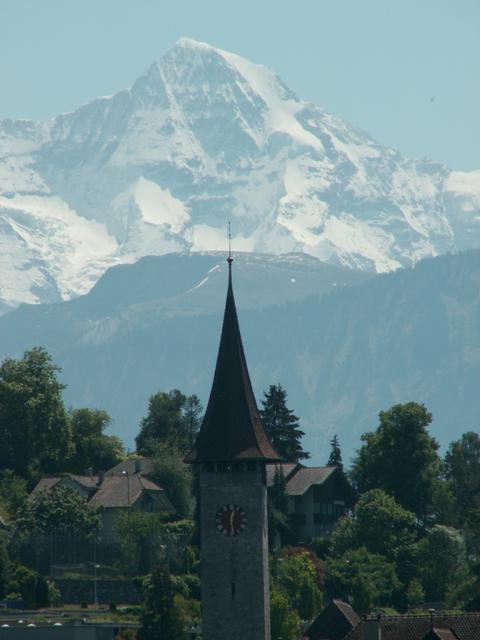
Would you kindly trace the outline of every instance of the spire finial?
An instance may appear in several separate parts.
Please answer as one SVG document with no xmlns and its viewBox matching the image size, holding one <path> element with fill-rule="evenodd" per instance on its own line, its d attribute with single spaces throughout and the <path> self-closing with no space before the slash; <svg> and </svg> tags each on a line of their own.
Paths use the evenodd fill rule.
<svg viewBox="0 0 480 640">
<path fill-rule="evenodd" d="M 227 261 L 229 265 L 230 269 L 233 261 L 232 255 L 231 252 L 231 223 L 232 222 L 228 221 L 228 243 L 229 249 Z"/>
</svg>

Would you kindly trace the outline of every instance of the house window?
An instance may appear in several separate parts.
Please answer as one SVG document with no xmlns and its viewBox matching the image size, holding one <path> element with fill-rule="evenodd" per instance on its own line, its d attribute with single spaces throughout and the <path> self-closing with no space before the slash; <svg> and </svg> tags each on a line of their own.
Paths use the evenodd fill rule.
<svg viewBox="0 0 480 640">
<path fill-rule="evenodd" d="M 297 512 L 301 511 L 302 498 L 300 496 L 296 496 L 298 497 L 295 497 L 295 512 Z"/>
<path fill-rule="evenodd" d="M 306 522 L 306 514 L 302 513 L 294 513 L 296 514 L 292 514 L 292 522 L 295 527 L 305 526 Z"/>
<path fill-rule="evenodd" d="M 314 524 L 321 524 L 323 520 L 322 514 L 318 513 L 314 513 L 313 517 L 314 521 Z"/>
<path fill-rule="evenodd" d="M 313 496 L 314 502 L 318 503 L 319 502 L 321 501 L 322 493 L 321 487 L 317 486 L 314 486 L 313 489 Z"/>
</svg>

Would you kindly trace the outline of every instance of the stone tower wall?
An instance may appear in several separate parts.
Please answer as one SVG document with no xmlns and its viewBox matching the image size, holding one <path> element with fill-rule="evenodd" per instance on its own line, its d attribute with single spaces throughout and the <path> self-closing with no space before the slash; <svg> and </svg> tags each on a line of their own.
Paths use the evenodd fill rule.
<svg viewBox="0 0 480 640">
<path fill-rule="evenodd" d="M 267 499 L 263 468 L 254 471 L 200 472 L 200 511 L 202 558 L 202 580 L 203 640 L 270 640 L 269 581 L 268 564 Z M 230 536 L 218 531 L 216 521 L 217 511 L 228 504 L 238 505 L 245 512 L 247 519 L 245 529 L 238 535 Z"/>
</svg>

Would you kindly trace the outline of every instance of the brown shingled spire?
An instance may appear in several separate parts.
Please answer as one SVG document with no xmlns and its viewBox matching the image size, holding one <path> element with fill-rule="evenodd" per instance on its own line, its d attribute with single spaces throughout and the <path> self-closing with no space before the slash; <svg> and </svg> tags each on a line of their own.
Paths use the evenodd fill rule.
<svg viewBox="0 0 480 640">
<path fill-rule="evenodd" d="M 232 287 L 232 264 L 233 260 L 230 250 L 227 260 L 229 266 L 228 287 L 222 331 L 213 382 L 207 409 L 194 447 L 184 461 L 193 463 L 204 462 L 244 461 L 249 460 L 277 461 L 281 459 L 272 446 L 261 423 L 250 380 L 242 343 Z"/>
</svg>

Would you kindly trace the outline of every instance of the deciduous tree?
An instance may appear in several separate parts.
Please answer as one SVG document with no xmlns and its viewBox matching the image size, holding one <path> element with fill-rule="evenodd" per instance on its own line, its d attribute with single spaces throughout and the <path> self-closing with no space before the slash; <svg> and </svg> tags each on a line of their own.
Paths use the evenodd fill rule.
<svg viewBox="0 0 480 640">
<path fill-rule="evenodd" d="M 183 640 L 185 636 L 184 622 L 174 598 L 174 589 L 170 575 L 164 568 L 159 567 L 144 582 L 145 600 L 144 611 L 141 621 L 141 627 L 138 633 L 139 640 Z"/>
<path fill-rule="evenodd" d="M 451 485 L 454 494 L 458 502 L 461 512 L 462 517 L 465 518 L 469 510 L 476 508 L 480 508 L 480 435 L 475 432 L 467 432 L 462 435 L 460 439 L 451 443 L 445 457 L 445 474 Z"/>
<path fill-rule="evenodd" d="M 68 463 L 68 471 L 75 473 L 84 474 L 89 467 L 95 471 L 109 469 L 118 463 L 124 456 L 124 449 L 121 440 L 116 436 L 108 436 L 104 432 L 111 422 L 110 416 L 103 410 L 83 408 L 70 411 L 70 419 L 73 448 L 73 453 Z"/>
<path fill-rule="evenodd" d="M 396 405 L 387 411 L 379 412 L 380 423 L 376 431 L 365 433 L 362 437 L 363 445 L 357 453 L 352 469 L 351 476 L 360 494 L 378 487 L 395 498 L 398 503 L 421 518 L 425 518 L 431 501 L 435 482 L 439 475 L 441 463 L 437 453 L 439 446 L 435 439 L 429 435 L 428 430 L 432 417 L 423 405 L 411 402 L 403 405 Z"/>
<path fill-rule="evenodd" d="M 49 472 L 61 469 L 70 452 L 71 441 L 69 423 L 62 397 L 64 386 L 58 379 L 60 368 L 53 363 L 51 357 L 45 349 L 37 347 L 25 353 L 22 359 L 18 360 L 8 358 L 0 365 L 0 440 L 2 444 L 0 448 L 0 469 L 12 469 L 18 476 L 26 477 L 33 471 Z"/>
<path fill-rule="evenodd" d="M 158 392 L 150 397 L 147 416 L 142 419 L 140 431 L 135 440 L 138 453 L 145 455 L 153 455 L 158 444 L 168 445 L 179 450 L 184 454 L 188 452 L 192 445 L 199 428 L 202 409 L 200 402 L 196 396 L 186 396 L 177 389 L 167 392 Z"/>
</svg>

